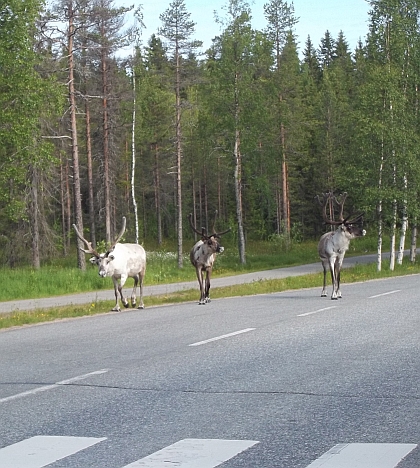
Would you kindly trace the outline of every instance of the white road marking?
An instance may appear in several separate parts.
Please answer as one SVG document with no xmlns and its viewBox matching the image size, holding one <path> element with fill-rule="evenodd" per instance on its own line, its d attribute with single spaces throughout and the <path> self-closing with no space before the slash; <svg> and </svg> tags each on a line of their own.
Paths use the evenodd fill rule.
<svg viewBox="0 0 420 468">
<path fill-rule="evenodd" d="M 187 345 L 190 346 L 198 346 L 223 339 L 237 335 L 249 332 L 255 330 L 255 328 L 249 328 L 234 332 L 216 337 L 212 338 L 202 341 Z"/>
<path fill-rule="evenodd" d="M 318 313 L 324 311 L 333 309 L 337 307 L 338 306 L 330 306 L 330 307 L 319 309 L 315 311 L 305 313 L 297 315 L 299 317 L 307 316 L 310 315 Z"/>
<path fill-rule="evenodd" d="M 107 439 L 105 438 L 75 437 L 47 436 L 35 436 L 4 448 L 0 449 L 0 468 L 41 468 L 98 443 Z"/>
<path fill-rule="evenodd" d="M 0 403 L 2 403 L 28 396 L 56 388 L 61 386 L 66 385 L 82 380 L 86 379 L 94 375 L 102 374 L 108 372 L 108 369 L 104 369 L 96 371 L 90 373 L 78 376 L 49 385 L 44 386 L 35 388 L 24 392 L 0 399 Z"/>
<path fill-rule="evenodd" d="M 258 441 L 244 440 L 195 439 L 184 439 L 122 468 L 160 468 L 164 467 L 189 468 L 213 468 L 221 464 L 258 443 Z"/>
<path fill-rule="evenodd" d="M 388 295 L 396 293 L 402 291 L 400 290 L 394 290 L 392 291 L 391 291 L 368 297 L 369 298 L 375 298 Z"/>
<path fill-rule="evenodd" d="M 361 443 L 353 443 L 349 444 L 338 444 L 309 465 L 307 468 L 395 468 L 402 459 L 418 446 L 415 444 L 393 444 L 369 443 L 365 444 Z"/>
</svg>

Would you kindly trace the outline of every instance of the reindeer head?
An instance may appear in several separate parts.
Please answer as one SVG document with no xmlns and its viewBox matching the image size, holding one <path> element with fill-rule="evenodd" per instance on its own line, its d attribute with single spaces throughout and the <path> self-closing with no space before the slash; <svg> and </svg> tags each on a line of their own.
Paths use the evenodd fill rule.
<svg viewBox="0 0 420 468">
<path fill-rule="evenodd" d="M 332 192 L 323 193 L 323 199 L 322 203 L 319 196 L 317 196 L 318 201 L 323 208 L 323 218 L 325 223 L 330 225 L 337 226 L 337 231 L 341 231 L 346 238 L 351 239 L 364 236 L 366 232 L 363 228 L 363 217 L 364 213 L 358 214 L 359 215 L 352 214 L 344 218 L 343 214 L 345 201 L 347 197 L 347 192 L 345 192 L 338 197 L 334 196 Z M 335 206 L 339 208 L 338 220 L 332 220 Z M 330 214 L 330 219 L 327 215 L 327 207 L 329 208 Z"/>
<path fill-rule="evenodd" d="M 221 232 L 215 232 L 215 224 L 217 216 L 217 209 L 215 215 L 215 219 L 213 225 L 213 229 L 212 227 L 213 234 L 207 235 L 206 229 L 203 226 L 200 233 L 193 224 L 192 219 L 192 214 L 190 213 L 188 217 L 191 228 L 196 233 L 201 236 L 201 241 L 206 244 L 211 251 L 215 253 L 221 253 L 224 251 L 224 247 L 221 246 L 219 242 L 221 235 L 225 234 L 231 230 L 231 228 Z"/>
<path fill-rule="evenodd" d="M 110 264 L 115 258 L 112 252 L 114 251 L 116 245 L 122 237 L 125 231 L 126 227 L 126 219 L 127 218 L 123 217 L 123 223 L 122 228 L 120 232 L 110 248 L 104 253 L 99 253 L 92 247 L 92 243 L 86 240 L 80 233 L 77 228 L 75 224 L 72 225 L 79 239 L 83 241 L 86 245 L 88 249 L 80 249 L 85 253 L 94 255 L 90 259 L 90 263 L 98 265 L 98 274 L 102 277 L 106 277 L 110 273 Z"/>
</svg>

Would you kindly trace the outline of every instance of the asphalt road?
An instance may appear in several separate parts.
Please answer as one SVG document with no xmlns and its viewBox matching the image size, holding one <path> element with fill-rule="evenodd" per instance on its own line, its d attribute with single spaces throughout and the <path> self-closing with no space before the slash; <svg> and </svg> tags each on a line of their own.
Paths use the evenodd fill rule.
<svg viewBox="0 0 420 468">
<path fill-rule="evenodd" d="M 111 300 L 115 298 L 113 289 L 70 295 L 37 299 L 19 300 L 4 302 L 0 302 L 0 313 L 6 313 L 16 311 L 33 310 L 59 306 L 87 304 L 98 301 Z M 317 273 L 322 271 L 321 262 L 317 263 L 293 267 L 281 268 L 220 278 L 215 275 L 212 278 L 211 283 L 212 287 L 220 287 L 248 283 L 265 279 L 279 279 L 294 276 L 300 276 L 312 273 Z M 166 294 L 177 291 L 198 288 L 198 281 L 147 286 L 147 273 L 146 275 L 144 293 L 144 297 L 156 295 Z M 342 268 L 353 266 L 358 263 L 372 263 L 377 261 L 377 255 L 367 255 L 355 257 L 346 257 Z M 112 285 L 111 278 L 104 279 Z M 126 290 L 131 293 L 131 288 L 123 288 Z"/>
<path fill-rule="evenodd" d="M 0 468 L 97 468 L 162 468 L 168 466 L 185 468 L 312 468 L 420 468 L 420 300 L 419 275 L 401 277 L 344 285 L 342 299 L 335 301 L 320 297 L 318 288 L 255 296 L 214 300 L 205 306 L 190 303 L 81 318 L 0 331 Z"/>
</svg>

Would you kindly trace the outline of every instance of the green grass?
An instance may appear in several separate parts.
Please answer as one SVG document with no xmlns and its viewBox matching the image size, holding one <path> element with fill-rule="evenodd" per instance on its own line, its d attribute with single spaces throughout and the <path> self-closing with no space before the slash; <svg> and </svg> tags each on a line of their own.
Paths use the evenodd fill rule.
<svg viewBox="0 0 420 468">
<path fill-rule="evenodd" d="M 35 298 L 112 288 L 112 282 L 110 278 L 103 279 L 98 276 L 96 268 L 88 266 L 87 272 L 81 272 L 75 268 L 50 265 L 35 271 L 30 269 L 0 270 L 0 276 L 3 286 L 0 301 L 29 298 Z M 316 252 L 316 243 L 308 243 L 295 246 L 289 250 L 282 249 L 269 243 L 254 243 L 247 254 L 247 265 L 239 265 L 236 252 L 231 247 L 218 256 L 214 276 L 223 276 L 308 263 L 319 262 Z M 25 312 L 16 312 L 0 315 L 0 329 L 75 317 L 94 315 L 100 313 L 109 313 L 115 302 L 111 300 L 84 305 L 44 309 Z M 302 288 L 321 287 L 322 283 L 321 265 L 320 273 L 316 274 L 273 280 L 262 280 L 248 284 L 216 288 L 212 288 L 212 299 L 227 297 L 264 294 Z M 175 254 L 162 251 L 148 253 L 148 266 L 146 276 L 146 285 L 195 280 L 195 273 L 187 258 L 184 261 L 184 269 L 178 269 Z M 376 264 L 360 265 L 345 269 L 342 274 L 342 284 L 372 279 L 420 273 L 420 265 L 411 263 L 405 260 L 402 265 L 396 265 L 395 271 L 390 271 L 387 262 L 383 263 L 382 272 L 377 272 Z M 145 298 L 146 307 L 185 302 L 197 302 L 198 287 L 190 290 Z M 368 240 L 362 239 L 352 243 L 350 252 L 346 255 L 359 255 L 373 250 Z"/>
</svg>

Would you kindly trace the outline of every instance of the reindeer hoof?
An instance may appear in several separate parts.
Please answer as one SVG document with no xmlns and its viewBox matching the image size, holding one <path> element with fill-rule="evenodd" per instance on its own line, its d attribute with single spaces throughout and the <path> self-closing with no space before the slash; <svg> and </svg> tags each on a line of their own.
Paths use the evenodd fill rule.
<svg viewBox="0 0 420 468">
<path fill-rule="evenodd" d="M 138 309 L 143 309 L 146 307 L 143 305 L 139 305 Z"/>
<path fill-rule="evenodd" d="M 133 309 L 134 308 L 136 307 L 136 301 L 132 301 L 131 304 Z"/>
<path fill-rule="evenodd" d="M 120 307 L 113 307 L 115 308 L 111 309 L 111 311 L 120 312 L 121 311 Z"/>
<path fill-rule="evenodd" d="M 322 292 L 321 295 L 321 297 L 327 297 L 327 293 L 326 292 Z"/>
</svg>

